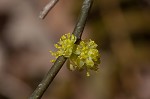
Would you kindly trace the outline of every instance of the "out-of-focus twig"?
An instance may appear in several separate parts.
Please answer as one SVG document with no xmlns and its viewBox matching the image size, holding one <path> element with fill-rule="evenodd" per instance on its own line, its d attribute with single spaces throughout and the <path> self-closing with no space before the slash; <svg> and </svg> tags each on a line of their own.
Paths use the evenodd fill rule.
<svg viewBox="0 0 150 99">
<path fill-rule="evenodd" d="M 63 56 L 59 56 L 61 57 L 58 57 L 56 61 L 47 74 L 43 79 L 41 82 L 29 98 L 30 99 L 40 99 L 44 93 L 55 77 L 65 62 L 66 60 L 67 59 Z M 92 5 L 93 0 L 84 0 L 82 7 L 80 17 L 79 15 L 78 21 L 72 34 L 73 34 L 79 39 L 77 40 L 78 42 L 81 38 L 82 33 L 84 29 L 88 14 L 90 9 Z"/>
<path fill-rule="evenodd" d="M 39 17 L 40 19 L 44 19 L 48 13 L 56 4 L 59 0 L 53 0 L 49 1 L 49 2 L 43 9 L 40 13 Z"/>
</svg>

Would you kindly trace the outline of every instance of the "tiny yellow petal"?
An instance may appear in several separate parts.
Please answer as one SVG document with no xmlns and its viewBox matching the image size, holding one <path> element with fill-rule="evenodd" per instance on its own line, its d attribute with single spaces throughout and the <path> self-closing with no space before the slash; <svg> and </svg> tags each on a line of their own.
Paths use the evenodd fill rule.
<svg viewBox="0 0 150 99">
<path fill-rule="evenodd" d="M 86 75 L 88 78 L 90 75 L 90 74 L 87 70 Z"/>
<path fill-rule="evenodd" d="M 53 63 L 57 60 L 51 60 L 52 64 Z"/>
</svg>

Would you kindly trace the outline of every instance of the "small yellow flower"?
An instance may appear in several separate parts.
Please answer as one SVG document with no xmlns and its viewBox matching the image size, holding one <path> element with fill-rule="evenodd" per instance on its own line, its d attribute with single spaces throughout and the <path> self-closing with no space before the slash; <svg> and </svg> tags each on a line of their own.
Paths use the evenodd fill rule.
<svg viewBox="0 0 150 99">
<path fill-rule="evenodd" d="M 86 69 L 87 71 L 87 76 L 90 76 L 89 70 L 93 70 L 97 71 L 98 67 L 98 65 L 100 62 L 100 55 L 98 50 L 97 49 L 97 45 L 94 41 L 90 40 L 88 41 L 81 41 L 79 45 L 78 44 L 76 49 L 71 56 L 69 60 L 71 61 L 70 64 L 71 62 L 70 70 L 77 70 L 75 69 L 81 70 Z"/>
<path fill-rule="evenodd" d="M 58 57 L 63 55 L 63 56 L 68 58 L 69 57 L 71 56 L 74 46 L 75 41 L 76 43 L 76 38 L 73 34 L 67 33 L 69 34 L 66 34 L 61 37 L 59 42 L 57 42 L 59 43 L 54 45 L 58 50 L 59 51 L 55 52 L 50 51 L 51 54 L 57 58 L 58 58 Z M 55 62 L 55 60 L 53 60 L 50 62 Z"/>
</svg>

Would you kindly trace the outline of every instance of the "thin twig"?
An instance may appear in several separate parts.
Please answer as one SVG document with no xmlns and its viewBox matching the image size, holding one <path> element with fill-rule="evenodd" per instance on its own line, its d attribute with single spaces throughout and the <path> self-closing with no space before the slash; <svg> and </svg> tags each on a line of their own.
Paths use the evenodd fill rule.
<svg viewBox="0 0 150 99">
<path fill-rule="evenodd" d="M 44 19 L 48 13 L 56 4 L 59 0 L 53 0 L 49 1 L 49 2 L 43 9 L 40 13 L 39 17 L 40 19 Z"/>
<path fill-rule="evenodd" d="M 63 56 L 59 56 L 61 57 L 58 57 L 56 61 L 47 74 L 43 79 L 41 82 L 29 98 L 30 99 L 40 99 L 44 93 L 55 77 L 65 62 L 66 60 L 67 59 Z M 81 38 L 81 36 L 84 29 L 88 14 L 92 4 L 93 0 L 84 0 L 82 7 L 80 16 L 79 17 L 78 21 L 72 34 L 73 34 L 78 38 L 78 42 Z"/>
<path fill-rule="evenodd" d="M 84 0 L 83 5 L 82 3 L 82 7 L 79 18 L 78 17 L 78 21 L 74 29 L 73 34 L 78 38 L 76 39 L 80 40 L 85 26 L 88 15 L 94 0 Z"/>
<path fill-rule="evenodd" d="M 58 57 L 56 61 L 49 71 L 48 71 L 47 75 L 46 75 L 38 86 L 32 94 L 30 98 L 28 99 L 40 99 L 46 90 L 53 80 L 63 65 L 65 63 L 66 59 L 65 57 L 61 56 L 59 57 Z"/>
</svg>

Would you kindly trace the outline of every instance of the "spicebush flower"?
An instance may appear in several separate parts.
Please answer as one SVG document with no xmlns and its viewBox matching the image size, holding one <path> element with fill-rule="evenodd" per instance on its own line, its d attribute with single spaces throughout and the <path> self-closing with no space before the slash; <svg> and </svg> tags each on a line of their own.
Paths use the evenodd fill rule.
<svg viewBox="0 0 150 99">
<path fill-rule="evenodd" d="M 80 70 L 80 71 L 85 69 L 87 73 L 87 76 L 90 76 L 89 70 L 92 70 L 97 71 L 98 69 L 98 65 L 100 62 L 100 55 L 98 49 L 97 51 L 97 46 L 98 46 L 94 41 L 90 40 L 81 40 L 79 44 L 79 45 L 73 43 L 75 43 L 77 38 L 72 34 L 68 33 L 69 34 L 66 34 L 61 37 L 59 42 L 57 43 L 59 44 L 55 44 L 55 46 L 58 50 L 59 51 L 55 52 L 50 51 L 52 55 L 56 57 L 57 59 L 58 57 L 63 55 L 65 57 L 69 59 L 70 65 L 68 66 L 69 70 L 73 70 L 72 71 L 76 70 Z M 50 61 L 53 62 L 55 62 L 55 60 Z"/>
<path fill-rule="evenodd" d="M 87 73 L 87 76 L 90 76 L 89 70 L 92 70 L 97 71 L 98 67 L 98 65 L 100 62 L 100 55 L 97 49 L 95 48 L 97 48 L 97 44 L 94 41 L 90 40 L 85 40 L 81 41 L 79 45 L 78 44 L 76 49 L 71 56 L 69 60 L 71 61 L 70 64 L 71 62 L 69 69 L 72 70 L 82 70 L 86 69 Z"/>
<path fill-rule="evenodd" d="M 58 58 L 58 57 L 63 55 L 64 57 L 69 58 L 71 55 L 74 47 L 74 43 L 75 43 L 77 38 L 72 34 L 68 33 L 69 34 L 66 34 L 61 37 L 59 42 L 57 42 L 59 43 L 54 45 L 58 50 L 59 51 L 55 52 L 50 51 L 51 54 L 57 58 Z M 51 62 L 55 62 L 55 60 L 51 60 Z"/>
</svg>

